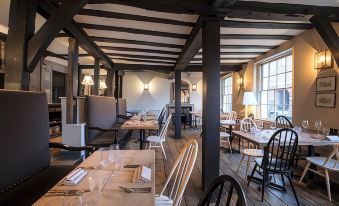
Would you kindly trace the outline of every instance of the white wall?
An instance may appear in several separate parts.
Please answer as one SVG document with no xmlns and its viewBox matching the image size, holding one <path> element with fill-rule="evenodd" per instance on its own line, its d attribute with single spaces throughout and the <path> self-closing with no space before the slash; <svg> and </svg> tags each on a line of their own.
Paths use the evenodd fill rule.
<svg viewBox="0 0 339 206">
<path fill-rule="evenodd" d="M 170 99 L 171 83 L 174 82 L 174 79 L 168 79 L 168 76 L 153 72 L 126 72 L 123 78 L 123 89 L 122 94 L 123 98 L 127 99 L 127 109 L 130 110 L 143 110 L 143 109 L 160 111 L 166 104 L 170 103 Z M 187 73 L 183 73 L 181 79 L 192 84 L 197 82 L 197 91 L 190 91 L 190 103 L 194 105 L 194 109 L 198 110 L 202 108 L 202 85 L 201 74 L 198 73 L 194 74 L 187 75 Z M 144 90 L 144 83 L 149 83 L 149 90 L 147 91 Z"/>
</svg>

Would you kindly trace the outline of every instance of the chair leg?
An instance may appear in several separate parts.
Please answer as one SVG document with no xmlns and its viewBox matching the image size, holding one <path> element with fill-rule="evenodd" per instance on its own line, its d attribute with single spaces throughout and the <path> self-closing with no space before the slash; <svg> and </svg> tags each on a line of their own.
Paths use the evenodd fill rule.
<svg viewBox="0 0 339 206">
<path fill-rule="evenodd" d="M 267 172 L 265 171 L 263 171 L 262 187 L 261 189 L 262 191 L 261 201 L 262 203 L 264 199 L 265 185 L 266 181 L 268 177 Z"/>
<path fill-rule="evenodd" d="M 248 159 L 246 169 L 246 178 L 245 179 L 247 180 L 248 173 L 250 166 L 251 160 L 251 156 L 248 156 Z"/>
<path fill-rule="evenodd" d="M 300 205 L 296 192 L 292 182 L 291 174 L 290 174 L 288 175 L 287 176 L 287 177 L 289 181 L 291 187 L 296 200 L 298 206 Z"/>
<path fill-rule="evenodd" d="M 301 183 L 309 168 L 311 164 L 312 163 L 308 162 L 305 168 L 299 181 L 299 184 L 301 184 Z"/>
<path fill-rule="evenodd" d="M 285 186 L 284 175 L 281 175 L 281 178 L 282 182 L 284 188 Z"/>
<path fill-rule="evenodd" d="M 149 149 L 150 151 L 152 146 L 150 140 L 149 142 Z"/>
<path fill-rule="evenodd" d="M 167 159 L 166 154 L 162 143 L 161 141 L 160 143 L 163 154 L 165 158 L 166 161 Z"/>
<path fill-rule="evenodd" d="M 229 145 L 230 152 L 232 155 L 233 151 L 232 153 L 232 148 L 229 138 L 227 138 L 228 145 Z"/>
<path fill-rule="evenodd" d="M 238 166 L 236 171 L 239 171 L 240 167 L 244 160 L 245 156 L 245 154 L 242 154 L 242 157 L 240 162 Z M 246 175 L 247 175 L 247 174 L 246 173 Z"/>
<path fill-rule="evenodd" d="M 254 175 L 255 171 L 257 167 L 257 165 L 256 163 L 252 171 L 250 178 L 248 180 L 248 184 L 249 186 L 250 182 L 252 179 Z"/>
<path fill-rule="evenodd" d="M 328 171 L 329 170 L 325 169 L 325 173 L 326 183 L 328 195 L 329 200 L 331 203 L 331 194 L 330 183 Z"/>
</svg>

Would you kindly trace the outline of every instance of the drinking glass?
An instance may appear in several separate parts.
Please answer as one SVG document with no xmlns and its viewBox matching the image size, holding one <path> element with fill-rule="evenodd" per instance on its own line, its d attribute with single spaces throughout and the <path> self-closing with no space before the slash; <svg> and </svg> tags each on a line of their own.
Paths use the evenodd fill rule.
<svg viewBox="0 0 339 206">
<path fill-rule="evenodd" d="M 303 120 L 302 122 L 302 126 L 305 130 L 305 133 L 307 133 L 307 129 L 309 126 L 309 121 L 307 120 Z"/>
<path fill-rule="evenodd" d="M 302 128 L 297 126 L 294 128 L 294 129 L 297 134 L 300 135 L 301 135 L 302 131 Z"/>
<path fill-rule="evenodd" d="M 110 144 L 109 153 L 109 159 L 113 165 L 114 169 L 112 175 L 113 176 L 115 176 L 118 169 L 117 170 L 118 166 L 116 165 L 120 164 L 120 151 L 119 151 L 120 149 L 119 144 L 112 144 L 111 146 Z"/>
<path fill-rule="evenodd" d="M 315 128 L 317 128 L 318 132 L 318 136 L 320 134 L 319 131 L 322 126 L 322 122 L 320 120 L 316 120 L 315 123 Z"/>
<path fill-rule="evenodd" d="M 105 148 L 99 148 L 100 156 L 100 163 L 103 168 L 106 168 L 108 164 L 109 163 L 106 155 Z"/>
<path fill-rule="evenodd" d="M 330 132 L 330 128 L 325 127 L 324 126 L 322 130 L 324 135 L 327 136 L 328 136 Z"/>
</svg>

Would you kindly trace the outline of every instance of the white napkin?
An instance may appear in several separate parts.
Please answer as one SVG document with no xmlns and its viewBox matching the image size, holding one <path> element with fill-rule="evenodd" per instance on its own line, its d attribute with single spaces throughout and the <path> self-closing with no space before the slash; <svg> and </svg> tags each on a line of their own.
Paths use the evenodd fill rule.
<svg viewBox="0 0 339 206">
<path fill-rule="evenodd" d="M 151 181 L 151 175 L 152 173 L 150 168 L 146 166 L 141 166 L 140 179 L 146 181 Z"/>
<path fill-rule="evenodd" d="M 335 135 L 330 135 L 332 136 L 325 136 L 331 141 L 339 141 L 339 137 Z"/>
<path fill-rule="evenodd" d="M 75 185 L 79 183 L 86 175 L 88 172 L 82 168 L 77 168 L 68 175 L 66 176 L 65 183 L 63 184 L 68 185 Z"/>
</svg>

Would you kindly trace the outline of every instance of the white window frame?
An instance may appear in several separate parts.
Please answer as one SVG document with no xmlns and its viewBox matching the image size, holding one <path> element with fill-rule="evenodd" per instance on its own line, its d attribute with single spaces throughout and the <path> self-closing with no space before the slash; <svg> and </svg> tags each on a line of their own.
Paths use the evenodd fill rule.
<svg viewBox="0 0 339 206">
<path fill-rule="evenodd" d="M 221 83 L 222 88 L 221 101 L 221 105 L 222 111 L 228 113 L 226 112 L 231 112 L 233 108 L 232 109 L 233 103 L 233 76 L 231 75 L 227 75 L 226 77 L 222 79 L 222 85 Z M 226 85 L 226 82 L 229 82 L 229 85 Z M 226 88 L 226 87 L 230 88 L 228 91 Z M 229 80 L 231 81 L 226 81 Z M 228 92 L 229 91 L 231 92 Z"/>
</svg>

